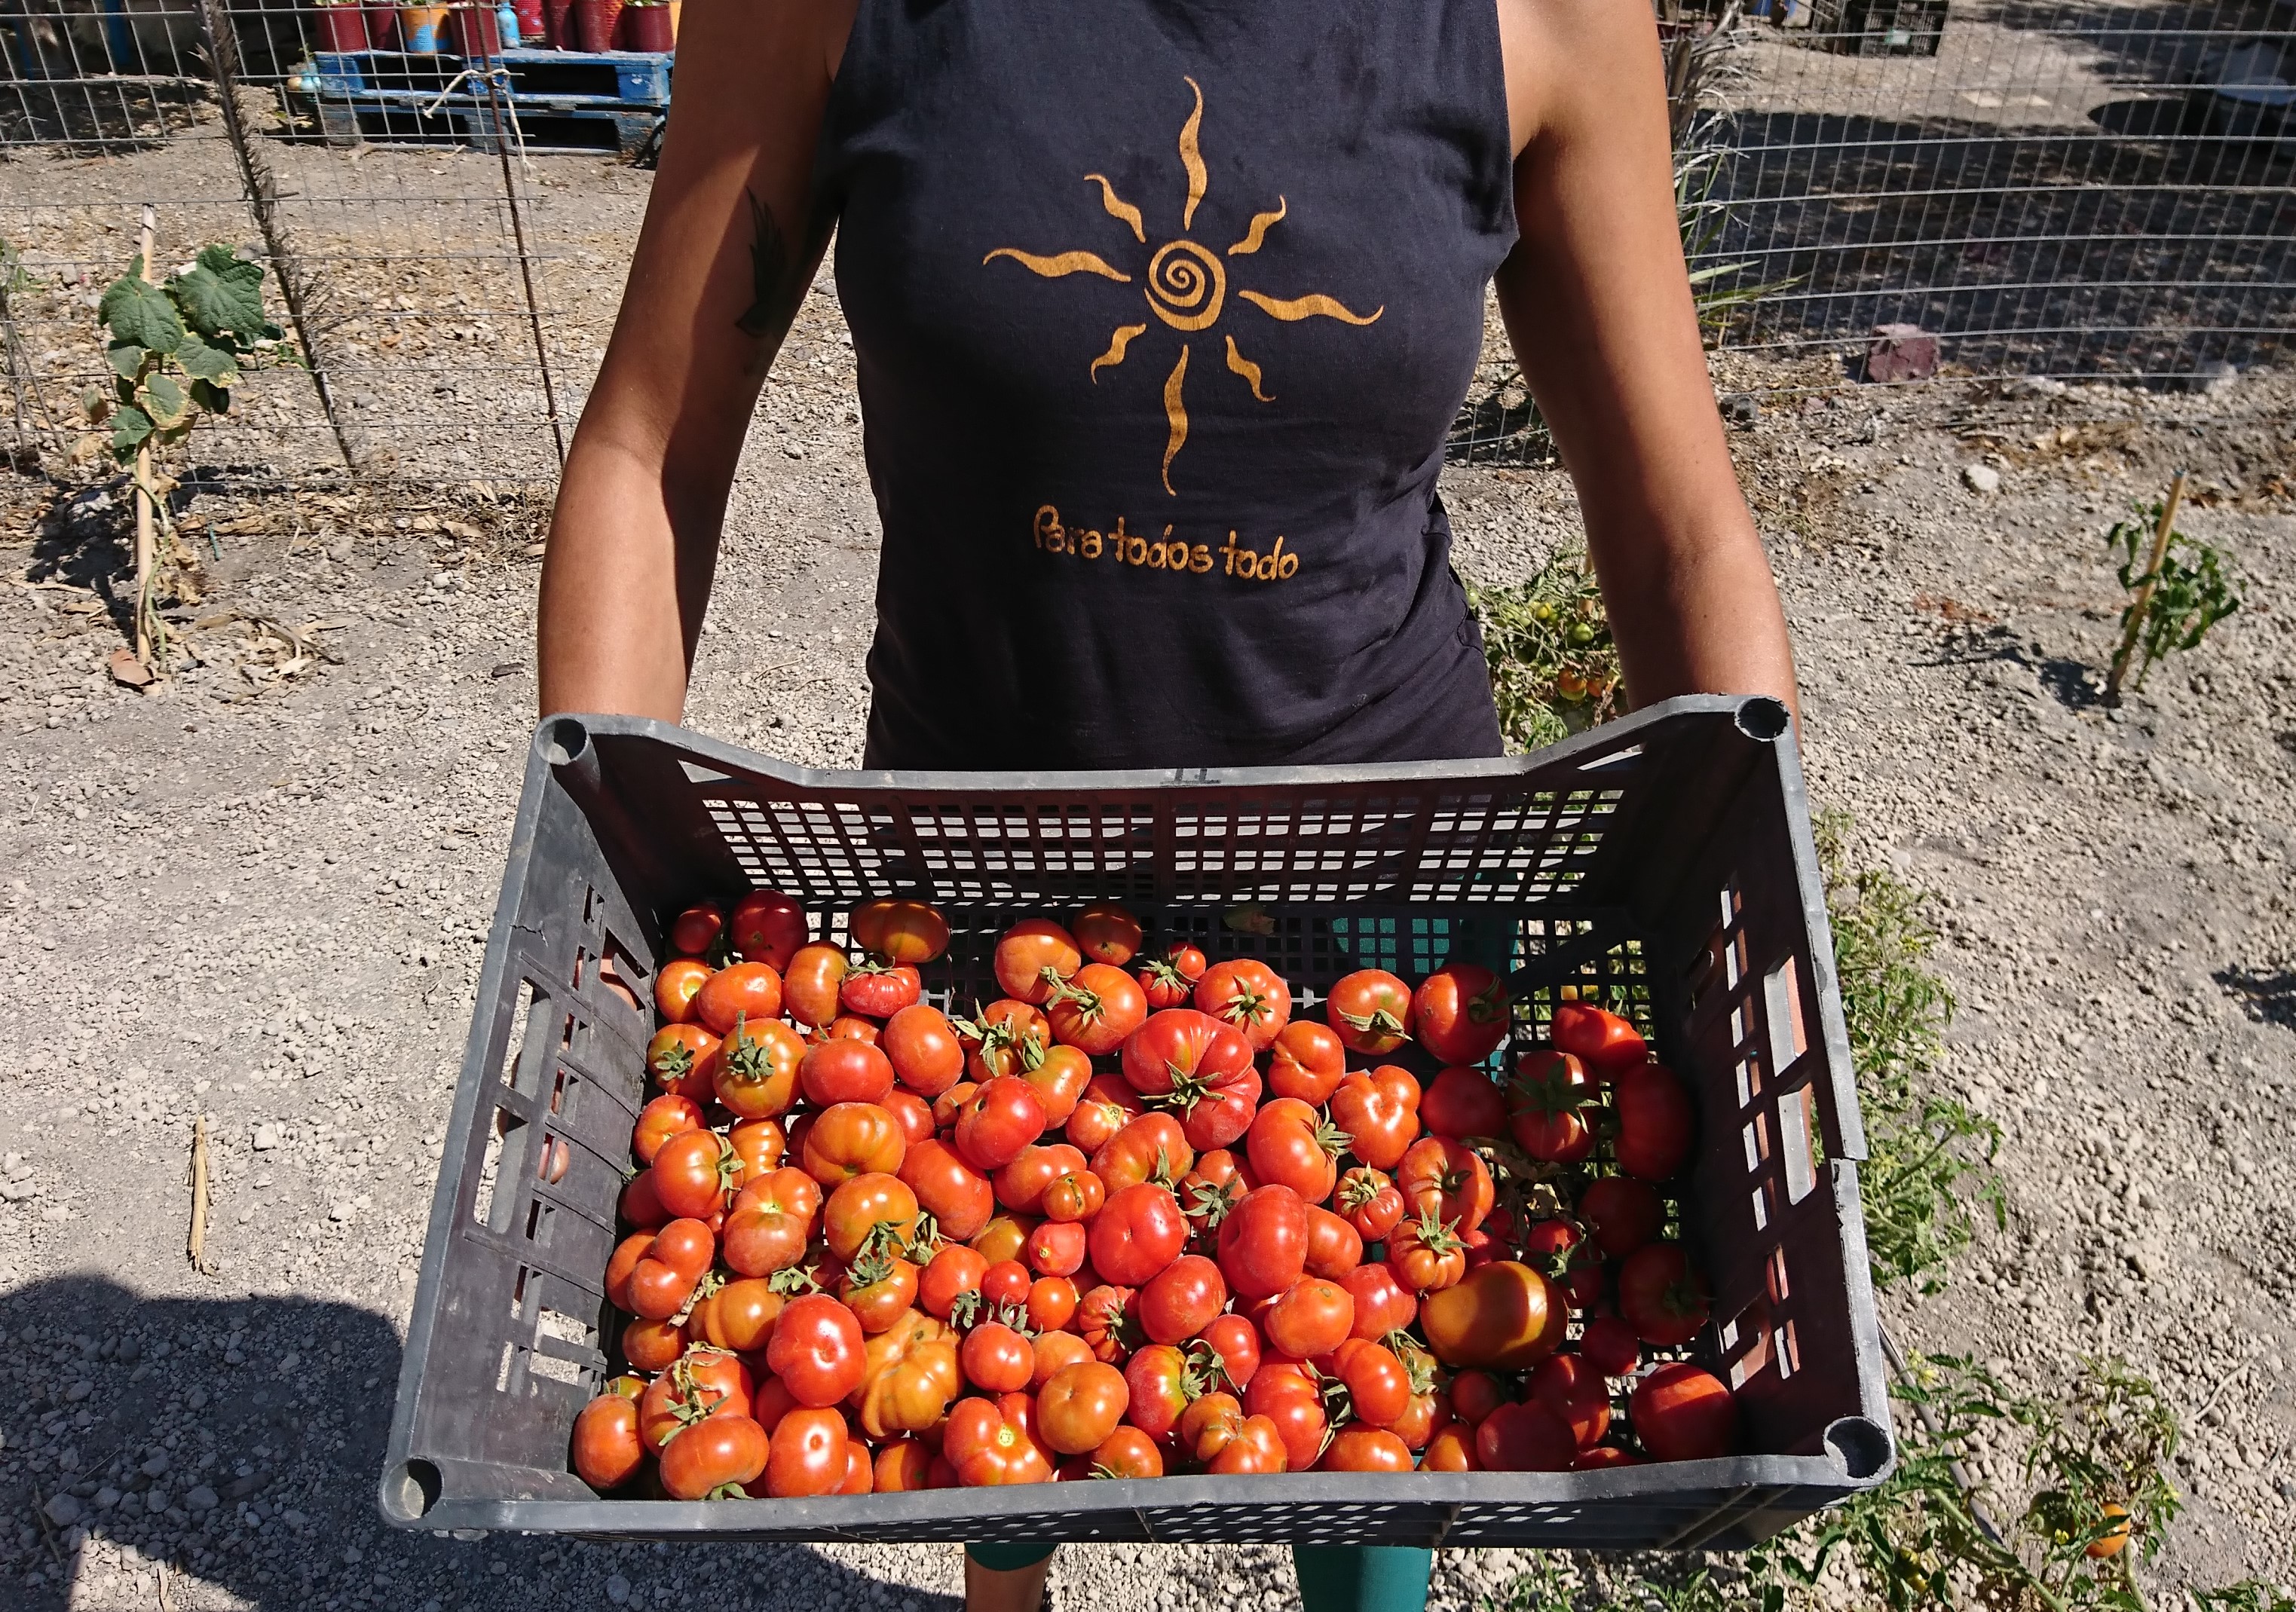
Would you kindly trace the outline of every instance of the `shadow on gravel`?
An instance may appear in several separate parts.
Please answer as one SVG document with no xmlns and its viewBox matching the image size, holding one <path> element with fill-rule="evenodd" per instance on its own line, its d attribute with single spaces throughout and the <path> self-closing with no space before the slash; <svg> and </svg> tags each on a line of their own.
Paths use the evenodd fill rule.
<svg viewBox="0 0 2296 1612">
<path fill-rule="evenodd" d="M 2283 970 L 2273 972 L 2227 969 L 2218 971 L 2211 977 L 2226 990 L 2243 1002 L 2252 1018 L 2296 1030 L 2296 970 Z"/>
<path fill-rule="evenodd" d="M 1936 658 L 1915 664 L 1929 666 L 1977 666 L 1997 661 L 2007 661 L 2030 669 L 2059 702 L 2070 710 L 2094 709 L 2103 706 L 2103 675 L 2085 662 L 2066 658 L 2037 655 L 2010 626 L 1960 626 L 1948 633 Z"/>
<path fill-rule="evenodd" d="M 373 1501 L 400 1366 L 399 1339 L 382 1315 L 340 1303 L 279 1298 L 149 1300 L 102 1278 L 74 1275 L 0 1293 L 0 1386 L 12 1407 L 0 1454 L 0 1605 L 27 1612 L 64 1612 L 70 1605 L 184 1606 L 191 1579 L 218 1586 L 263 1612 L 439 1612 L 439 1608 L 649 1605 L 686 1579 L 750 1589 L 711 1600 L 712 1608 L 813 1608 L 864 1603 L 884 1588 L 801 1547 L 757 1545 L 676 1549 L 504 1535 L 460 1539 L 387 1527 Z M 898 1590 L 926 1608 L 955 1608 L 953 1599 Z M 160 1563 L 168 1563 L 168 1603 L 156 1596 Z"/>
</svg>

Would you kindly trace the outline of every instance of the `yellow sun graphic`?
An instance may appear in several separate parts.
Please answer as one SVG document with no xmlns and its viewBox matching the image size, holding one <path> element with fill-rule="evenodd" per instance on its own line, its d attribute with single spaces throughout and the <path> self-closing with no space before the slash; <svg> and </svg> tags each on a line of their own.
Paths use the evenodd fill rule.
<svg viewBox="0 0 2296 1612">
<path fill-rule="evenodd" d="M 1169 328 L 1186 335 L 1211 331 L 1228 305 L 1227 271 L 1221 257 L 1188 236 L 1197 209 L 1208 191 L 1209 176 L 1199 145 L 1205 103 L 1201 87 L 1192 77 L 1184 79 L 1194 94 L 1194 107 L 1181 128 L 1177 149 L 1188 184 L 1179 236 L 1160 244 L 1145 265 L 1144 295 L 1150 312 Z M 1356 314 L 1332 297 L 1316 292 L 1282 299 L 1238 286 L 1233 295 L 1282 322 L 1324 317 L 1359 326 L 1371 324 L 1384 312 L 1383 304 L 1367 315 Z M 1129 285 L 1134 278 L 1093 251 L 1078 250 L 1046 256 L 1003 246 L 984 256 L 983 266 L 1007 258 L 1044 278 L 1085 273 Z M 1175 496 L 1169 470 L 1188 438 L 1188 420 L 1183 398 L 1191 347 L 1185 340 L 1162 389 L 1169 431 L 1161 469 L 1164 489 Z M 1139 247 L 1149 241 L 1142 209 L 1122 200 L 1104 175 L 1084 175 L 1085 182 L 1099 185 L 1103 210 L 1128 227 Z M 1225 258 L 1257 254 L 1273 227 L 1286 217 L 1286 202 L 1279 194 L 1275 209 L 1254 216 L 1243 237 L 1225 250 Z M 1101 369 L 1123 364 L 1130 344 L 1150 328 L 1144 323 L 1118 325 L 1105 351 L 1092 360 L 1088 370 L 1095 385 Z M 1256 402 L 1275 401 L 1262 388 L 1262 368 L 1242 353 L 1233 334 L 1225 334 L 1226 368 L 1246 381 Z"/>
</svg>

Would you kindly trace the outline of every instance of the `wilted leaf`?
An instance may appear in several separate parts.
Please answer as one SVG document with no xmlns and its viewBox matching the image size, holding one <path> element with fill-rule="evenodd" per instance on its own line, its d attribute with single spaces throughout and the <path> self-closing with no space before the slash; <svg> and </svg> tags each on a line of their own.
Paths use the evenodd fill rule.
<svg viewBox="0 0 2296 1612">
<path fill-rule="evenodd" d="M 182 311 L 185 324 L 210 340 L 233 333 L 243 340 L 254 340 L 265 325 L 261 292 L 264 272 L 259 265 L 237 259 L 226 248 L 210 246 L 202 250 L 192 269 L 170 278 L 167 288 Z"/>
<path fill-rule="evenodd" d="M 100 424 L 111 414 L 114 401 L 99 388 L 90 387 L 84 390 L 81 400 L 83 413 L 91 423 Z"/>
<path fill-rule="evenodd" d="M 138 376 L 146 356 L 146 349 L 136 342 L 116 340 L 107 347 L 107 359 L 111 366 L 119 377 L 132 381 Z"/>
<path fill-rule="evenodd" d="M 131 454 L 152 435 L 153 428 L 152 420 L 141 408 L 127 405 L 119 410 L 112 421 L 111 447 L 115 456 L 123 457 Z"/>
<path fill-rule="evenodd" d="M 106 452 L 109 446 L 108 439 L 100 433 L 89 433 L 80 438 L 73 446 L 70 456 L 73 462 L 82 462 Z"/>
<path fill-rule="evenodd" d="M 102 295 L 98 314 L 117 341 L 133 343 L 164 353 L 173 353 L 184 333 L 174 303 L 160 290 L 131 274 L 116 280 Z"/>
<path fill-rule="evenodd" d="M 209 345 L 196 334 L 187 333 L 175 355 L 176 361 L 188 374 L 225 388 L 236 384 L 240 377 L 234 355 L 227 349 Z"/>
<path fill-rule="evenodd" d="M 115 649 L 109 659 L 109 672 L 116 682 L 131 688 L 144 688 L 154 681 L 152 672 L 138 660 L 132 651 L 123 647 Z"/>
<path fill-rule="evenodd" d="M 146 411 L 154 424 L 164 430 L 177 425 L 183 419 L 189 403 L 182 388 L 169 374 L 156 373 L 150 377 L 145 385 Z"/>
</svg>

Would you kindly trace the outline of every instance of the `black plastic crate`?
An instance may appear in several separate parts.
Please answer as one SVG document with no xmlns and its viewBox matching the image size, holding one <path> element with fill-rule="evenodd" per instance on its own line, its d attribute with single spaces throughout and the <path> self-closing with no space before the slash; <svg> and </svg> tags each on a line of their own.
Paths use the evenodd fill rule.
<svg viewBox="0 0 2296 1612">
<path fill-rule="evenodd" d="M 1946 23 L 1948 0 L 1815 0 L 1808 35 L 1833 53 L 1865 56 L 1890 55 L 1933 56 L 1938 53 Z"/>
<path fill-rule="evenodd" d="M 1863 1142 L 1799 765 L 1778 703 L 1703 696 L 1669 702 L 1528 758 L 1423 765 L 1087 773 L 845 773 L 800 770 L 639 718 L 554 718 L 536 733 L 431 1213 L 380 1496 L 384 1517 L 405 1526 L 753 1539 L 1322 1542 L 1612 1548 L 1742 1548 L 1884 1477 L 1894 1457 L 1857 1184 Z M 608 1372 L 613 1317 L 601 1295 L 632 1121 L 644 1097 L 641 1061 L 661 917 L 695 897 L 769 885 L 802 900 L 822 925 L 870 895 L 915 892 L 943 905 L 955 940 L 926 984 L 963 1004 L 986 988 L 985 949 L 1011 918 L 1104 897 L 1128 901 L 1160 937 L 1218 937 L 1214 954 L 1263 954 L 1309 1000 L 1349 970 L 1378 964 L 1416 977 L 1454 952 L 1510 961 L 1521 1037 L 1536 1036 L 1565 987 L 1626 1002 L 1697 1096 L 1702 1127 L 1683 1220 L 1716 1292 L 1715 1321 L 1695 1350 L 1737 1387 L 1751 1454 L 1726 1460 L 1564 1474 L 1291 1475 L 1248 1478 L 1181 1477 L 785 1501 L 683 1502 L 598 1499 L 568 1468 L 570 1424 Z"/>
</svg>

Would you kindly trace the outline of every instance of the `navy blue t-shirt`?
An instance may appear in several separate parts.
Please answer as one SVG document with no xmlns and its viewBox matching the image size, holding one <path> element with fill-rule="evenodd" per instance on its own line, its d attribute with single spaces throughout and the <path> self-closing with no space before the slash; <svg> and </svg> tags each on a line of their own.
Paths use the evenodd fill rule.
<svg viewBox="0 0 2296 1612">
<path fill-rule="evenodd" d="M 1480 639 L 1449 561 L 1449 530 L 1435 491 L 1444 442 L 1481 350 L 1487 282 L 1514 240 L 1508 119 L 1493 0 L 862 0 L 823 130 L 817 191 L 839 223 L 834 272 L 857 353 L 869 467 L 883 526 L 868 760 L 886 766 L 1144 766 L 1423 759 L 1500 752 Z"/>
</svg>

